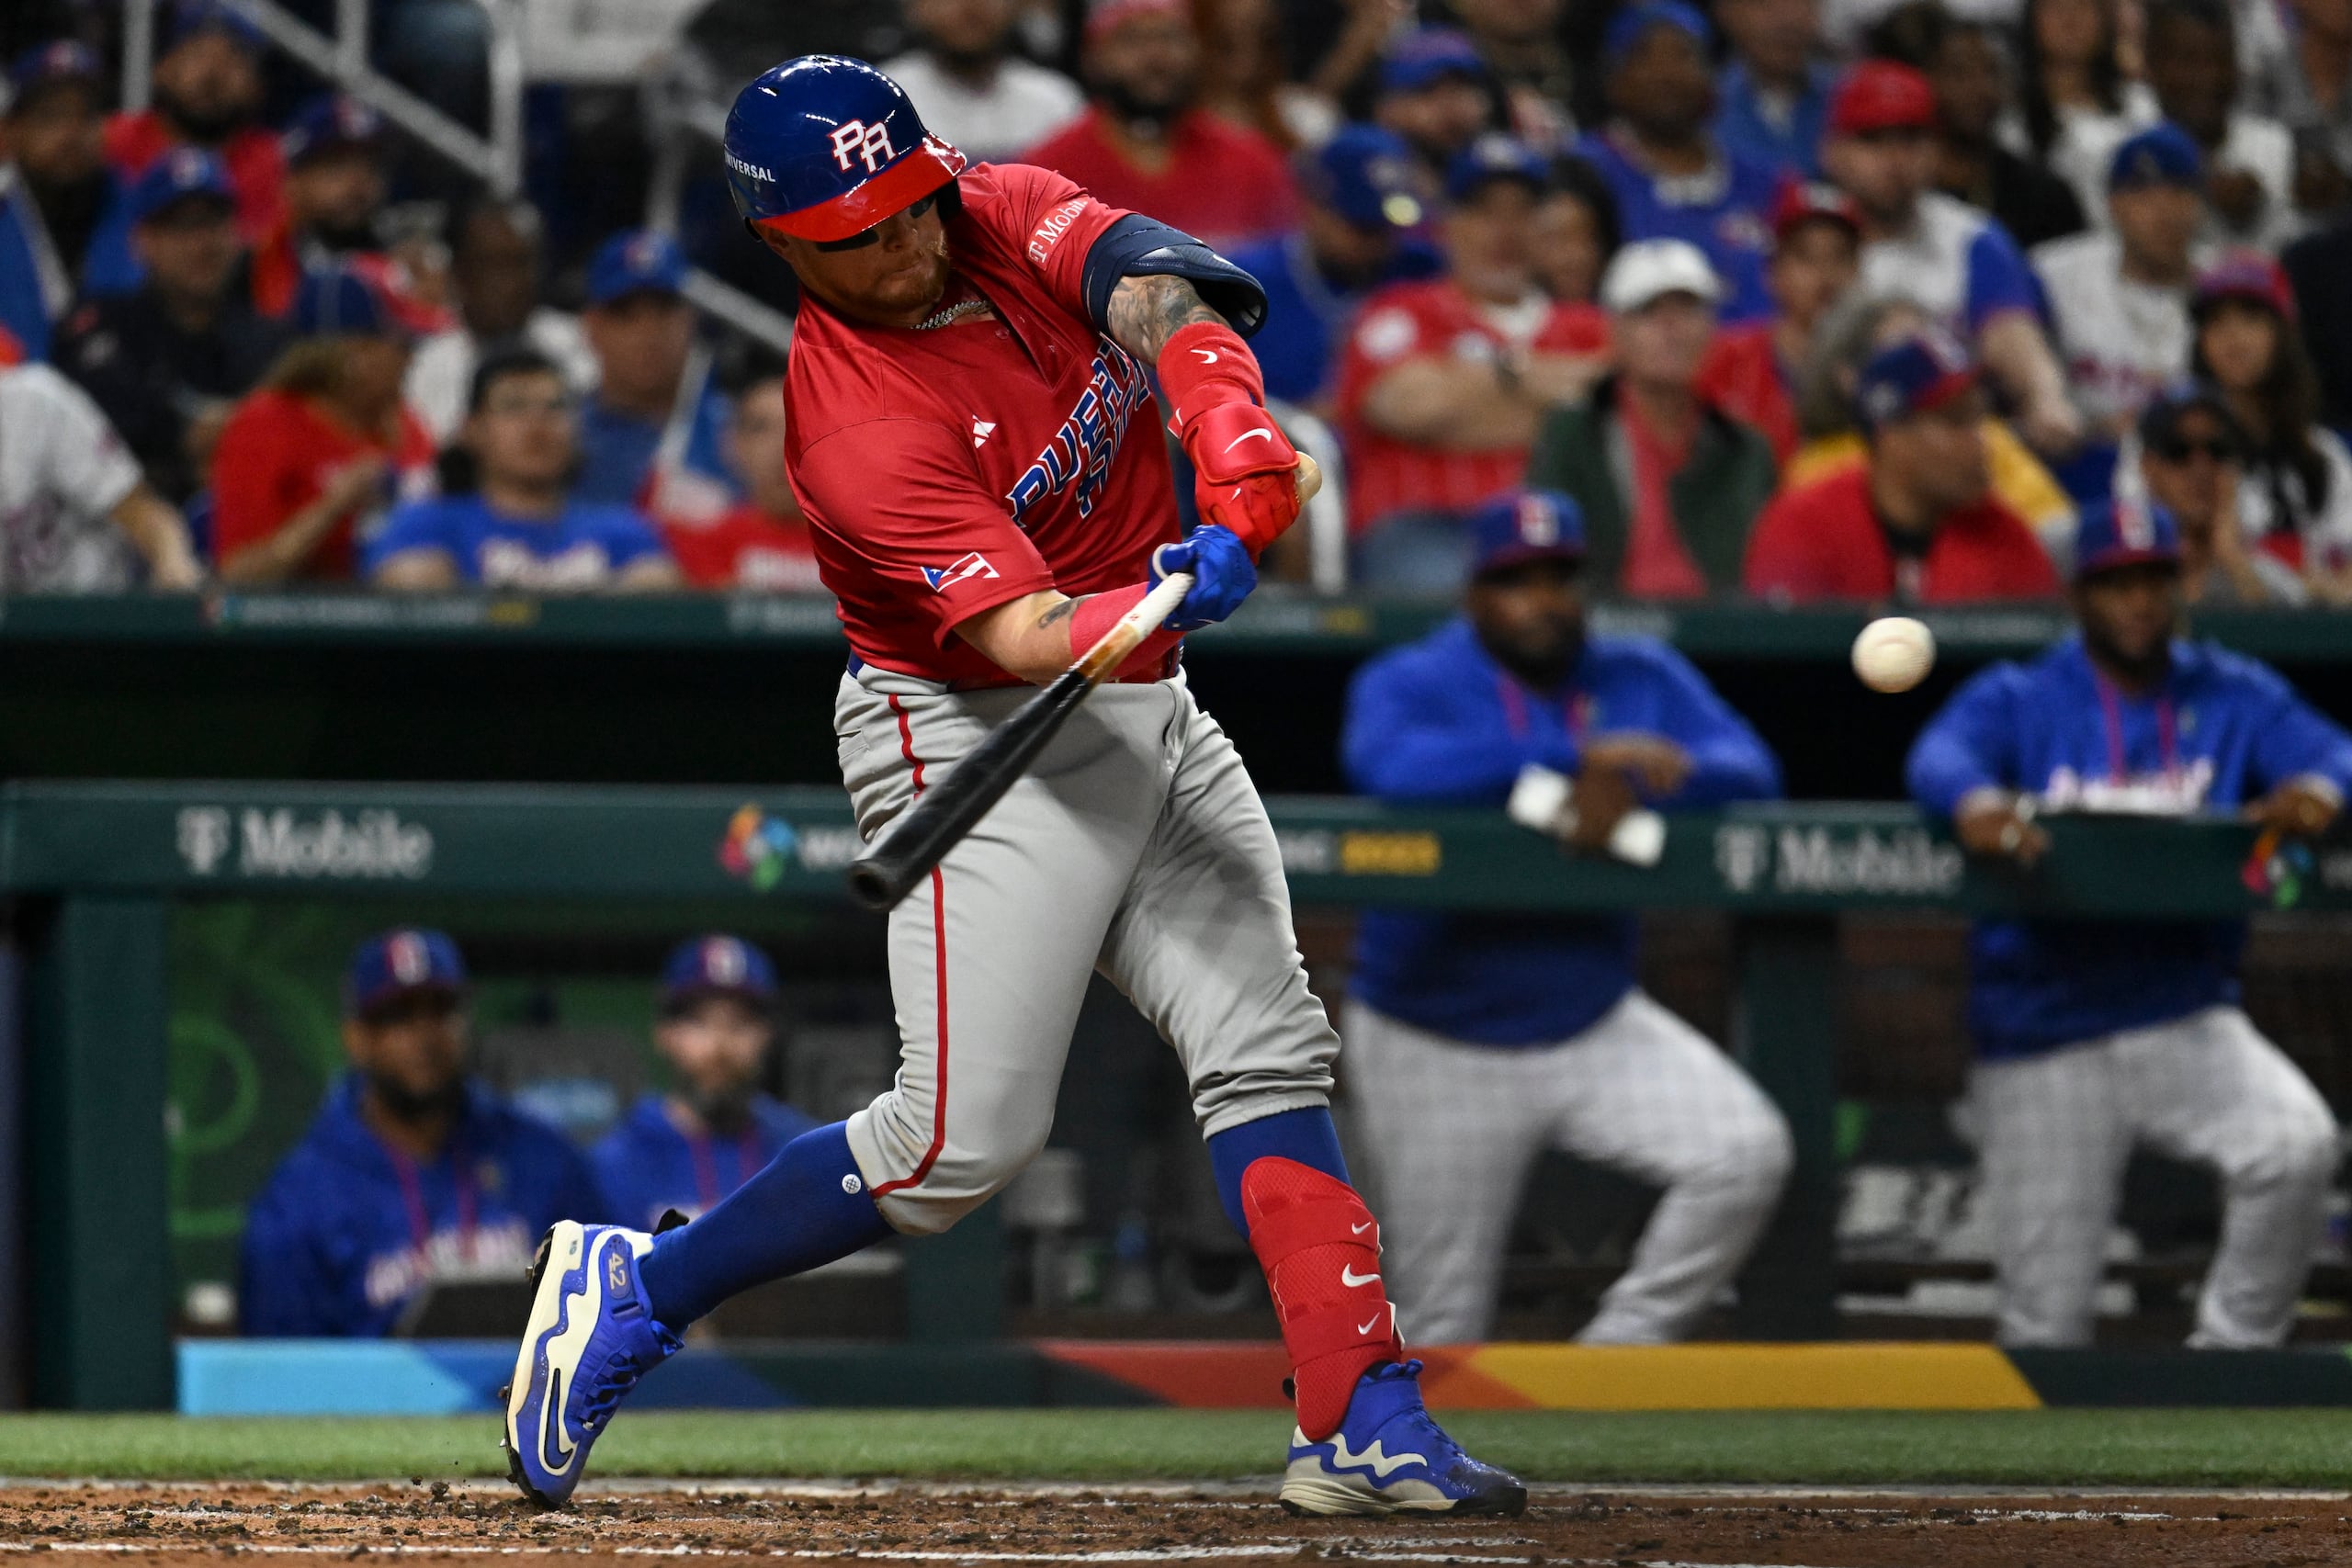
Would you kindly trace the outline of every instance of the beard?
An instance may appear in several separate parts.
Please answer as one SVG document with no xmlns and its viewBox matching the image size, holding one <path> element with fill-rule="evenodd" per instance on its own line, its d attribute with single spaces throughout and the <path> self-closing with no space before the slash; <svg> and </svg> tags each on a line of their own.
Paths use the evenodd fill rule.
<svg viewBox="0 0 2352 1568">
<path fill-rule="evenodd" d="M 738 1133 L 750 1124 L 753 1087 L 748 1083 L 736 1083 L 710 1089 L 688 1087 L 678 1090 L 680 1096 L 710 1132 L 728 1134 Z"/>
<path fill-rule="evenodd" d="M 1133 134 L 1156 138 L 1193 100 L 1194 84 L 1190 78 L 1163 84 L 1152 90 L 1140 90 L 1125 82 L 1104 81 L 1096 84 L 1094 93 L 1114 118 Z"/>
<path fill-rule="evenodd" d="M 1558 636 L 1543 639 L 1523 638 L 1510 640 L 1482 638 L 1490 655 L 1515 677 L 1530 688 L 1538 692 L 1553 690 L 1564 682 L 1580 658 L 1586 640 L 1581 618 L 1564 628 Z"/>
<path fill-rule="evenodd" d="M 219 146 L 252 120 L 250 107 L 234 105 L 216 107 L 200 107 L 189 105 L 159 88 L 155 92 L 156 107 L 190 142 L 208 147 Z"/>
<path fill-rule="evenodd" d="M 443 1116 L 454 1116 L 462 1109 L 466 1097 L 466 1084 L 460 1076 L 431 1089 L 419 1091 L 387 1075 L 368 1074 L 368 1083 L 379 1106 L 397 1122 L 414 1123 Z"/>
</svg>

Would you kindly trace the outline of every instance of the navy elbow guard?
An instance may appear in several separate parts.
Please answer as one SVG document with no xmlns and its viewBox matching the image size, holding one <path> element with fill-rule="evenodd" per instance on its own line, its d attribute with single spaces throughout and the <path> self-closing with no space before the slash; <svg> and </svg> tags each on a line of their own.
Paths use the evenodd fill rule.
<svg viewBox="0 0 2352 1568">
<path fill-rule="evenodd" d="M 1188 234 L 1138 213 L 1120 218 L 1097 239 L 1087 254 L 1082 281 L 1089 314 L 1100 332 L 1108 333 L 1107 310 L 1113 291 L 1123 277 L 1172 275 L 1191 282 L 1204 302 L 1224 316 L 1235 332 L 1247 338 L 1262 326 L 1268 307 L 1265 292 L 1255 277 Z"/>
</svg>

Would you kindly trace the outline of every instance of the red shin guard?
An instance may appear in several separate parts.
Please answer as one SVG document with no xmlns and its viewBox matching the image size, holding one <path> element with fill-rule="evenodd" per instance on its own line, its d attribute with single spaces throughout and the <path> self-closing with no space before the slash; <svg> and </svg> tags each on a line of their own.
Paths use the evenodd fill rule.
<svg viewBox="0 0 2352 1568">
<path fill-rule="evenodd" d="M 1297 1423 L 1308 1440 L 1320 1440 L 1340 1427 L 1354 1388 L 1366 1369 L 1402 1358 L 1403 1348 L 1379 1272 L 1378 1231 L 1372 1215 L 1351 1187 L 1329 1175 L 1289 1158 L 1268 1156 L 1254 1160 L 1243 1173 L 1240 1190 L 1251 1247 L 1267 1277 L 1295 1372 Z"/>
</svg>

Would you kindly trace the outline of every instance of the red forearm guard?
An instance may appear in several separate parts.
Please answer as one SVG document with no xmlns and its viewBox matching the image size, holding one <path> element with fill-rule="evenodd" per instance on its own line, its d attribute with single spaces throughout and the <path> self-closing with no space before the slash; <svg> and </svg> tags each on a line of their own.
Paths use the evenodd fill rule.
<svg viewBox="0 0 2352 1568">
<path fill-rule="evenodd" d="M 1366 1370 L 1402 1358 L 1403 1347 L 1380 1276 L 1377 1225 L 1356 1192 L 1343 1181 L 1296 1161 L 1268 1156 L 1253 1161 L 1242 1175 L 1241 1196 L 1250 1245 L 1267 1277 L 1295 1373 L 1297 1424 L 1309 1441 L 1327 1438 L 1344 1419 L 1354 1387 Z"/>
<path fill-rule="evenodd" d="M 1180 329 L 1166 344 L 1157 364 L 1160 383 L 1175 412 L 1170 429 L 1182 438 L 1183 429 L 1212 405 L 1238 401 L 1262 404 L 1264 394 L 1262 373 L 1247 344 L 1228 327 L 1219 322 L 1197 322 Z"/>
<path fill-rule="evenodd" d="M 1140 584 L 1129 588 L 1098 592 L 1079 600 L 1070 618 L 1071 660 L 1074 663 L 1148 594 L 1149 585 Z M 1162 659 L 1180 642 L 1182 634 L 1161 627 L 1146 637 L 1114 674 L 1114 679 L 1143 671 Z"/>
</svg>

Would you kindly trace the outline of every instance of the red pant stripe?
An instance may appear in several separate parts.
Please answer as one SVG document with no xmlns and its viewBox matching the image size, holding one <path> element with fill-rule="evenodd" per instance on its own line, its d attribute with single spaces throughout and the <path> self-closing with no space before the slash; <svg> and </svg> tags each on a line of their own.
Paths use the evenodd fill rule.
<svg viewBox="0 0 2352 1568">
<path fill-rule="evenodd" d="M 929 873 L 933 911 L 936 1011 L 936 1045 L 933 1127 L 931 1140 L 921 1160 L 907 1178 L 882 1183 L 872 1190 L 875 1200 L 921 1182 L 929 1173 L 944 1147 L 948 1076 L 948 976 L 943 873 L 937 864 Z M 914 750 L 909 715 L 896 694 L 886 697 L 897 719 L 903 756 L 910 766 L 914 794 L 919 797 L 923 786 L 923 762 Z"/>
</svg>

